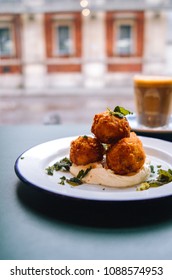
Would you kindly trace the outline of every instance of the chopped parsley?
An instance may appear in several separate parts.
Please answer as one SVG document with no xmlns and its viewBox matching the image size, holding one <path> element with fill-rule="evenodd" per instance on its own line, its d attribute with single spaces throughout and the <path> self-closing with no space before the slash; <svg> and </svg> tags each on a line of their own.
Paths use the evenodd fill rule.
<svg viewBox="0 0 172 280">
<path fill-rule="evenodd" d="M 107 111 L 108 109 L 110 115 L 113 115 L 117 117 L 122 118 L 126 116 L 126 115 L 133 114 L 133 113 L 126 109 L 120 106 L 116 106 L 113 111 L 111 109 L 107 108 Z"/>
</svg>

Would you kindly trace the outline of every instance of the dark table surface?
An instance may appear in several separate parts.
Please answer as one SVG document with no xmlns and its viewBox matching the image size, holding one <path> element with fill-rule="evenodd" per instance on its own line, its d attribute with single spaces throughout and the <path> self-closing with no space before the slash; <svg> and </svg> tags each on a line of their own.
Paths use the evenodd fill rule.
<svg viewBox="0 0 172 280">
<path fill-rule="evenodd" d="M 58 138 L 90 133 L 90 129 L 89 125 L 74 125 L 38 126 L 1 126 L 0 129 L 0 234 L 0 259 L 68 259 L 138 259 L 172 259 L 172 196 L 167 198 L 136 202 L 97 202 L 59 197 L 47 192 L 44 192 L 21 182 L 16 175 L 14 171 L 14 165 L 17 158 L 22 152 L 35 145 Z"/>
</svg>

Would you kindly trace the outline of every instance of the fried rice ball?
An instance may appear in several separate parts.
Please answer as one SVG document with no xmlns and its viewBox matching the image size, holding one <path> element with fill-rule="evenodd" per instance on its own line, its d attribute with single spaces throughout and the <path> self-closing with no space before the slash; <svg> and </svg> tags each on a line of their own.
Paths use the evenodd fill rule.
<svg viewBox="0 0 172 280">
<path fill-rule="evenodd" d="M 87 136 L 79 136 L 76 140 L 72 141 L 70 147 L 70 159 L 72 162 L 73 163 L 77 165 L 87 165 L 87 164 L 95 162 L 100 161 L 103 159 L 104 152 L 104 148 L 102 144 L 98 141 L 98 139 Z"/>
<path fill-rule="evenodd" d="M 111 145 L 111 146 L 107 152 L 106 157 L 107 167 L 114 171 L 115 174 L 124 175 L 126 175 L 130 173 L 137 172 L 144 164 L 146 156 L 141 141 L 134 132 L 131 132 L 130 137 L 124 138 L 120 140 L 115 144 Z"/>
<path fill-rule="evenodd" d="M 105 111 L 105 112 L 97 114 L 94 117 L 93 123 L 91 128 L 91 132 L 97 137 L 100 142 L 108 144 L 116 143 L 119 140 L 125 137 L 129 137 L 130 135 L 130 127 L 128 121 L 125 117 L 121 118 L 115 116 L 111 114 L 107 111 Z"/>
</svg>

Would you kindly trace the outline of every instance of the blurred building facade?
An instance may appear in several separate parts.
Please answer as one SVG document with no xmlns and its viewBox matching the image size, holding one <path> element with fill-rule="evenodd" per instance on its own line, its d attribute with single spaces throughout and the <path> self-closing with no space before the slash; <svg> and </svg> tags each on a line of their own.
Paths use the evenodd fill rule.
<svg viewBox="0 0 172 280">
<path fill-rule="evenodd" d="M 131 83 L 131 78 L 135 73 L 158 74 L 172 74 L 172 33 L 171 29 L 172 19 L 172 15 L 171 11 L 172 5 L 172 0 L 127 0 L 123 1 L 109 0 L 65 0 L 61 1 L 55 0 L 0 0 L 0 89 L 10 88 L 39 89 L 40 91 L 46 88 L 52 89 L 78 87 L 99 88 Z"/>
</svg>

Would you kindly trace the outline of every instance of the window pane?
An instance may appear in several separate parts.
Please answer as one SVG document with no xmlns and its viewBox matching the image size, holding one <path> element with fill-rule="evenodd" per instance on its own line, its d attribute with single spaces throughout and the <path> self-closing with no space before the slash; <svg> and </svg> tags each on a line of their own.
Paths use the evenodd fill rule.
<svg viewBox="0 0 172 280">
<path fill-rule="evenodd" d="M 0 54 L 1 56 L 10 55 L 12 54 L 12 43 L 11 39 L 10 28 L 7 28 L 3 27 L 5 28 L 0 28 Z"/>
<path fill-rule="evenodd" d="M 132 26 L 130 25 L 120 25 L 118 31 L 117 49 L 117 52 L 120 54 L 131 54 L 132 52 Z"/>
<path fill-rule="evenodd" d="M 58 26 L 57 29 L 57 33 L 58 37 L 57 35 L 58 45 L 58 53 L 61 54 L 69 54 L 71 53 L 70 36 L 70 30 L 69 26 L 65 26 L 65 25 L 63 26 Z"/>
</svg>

